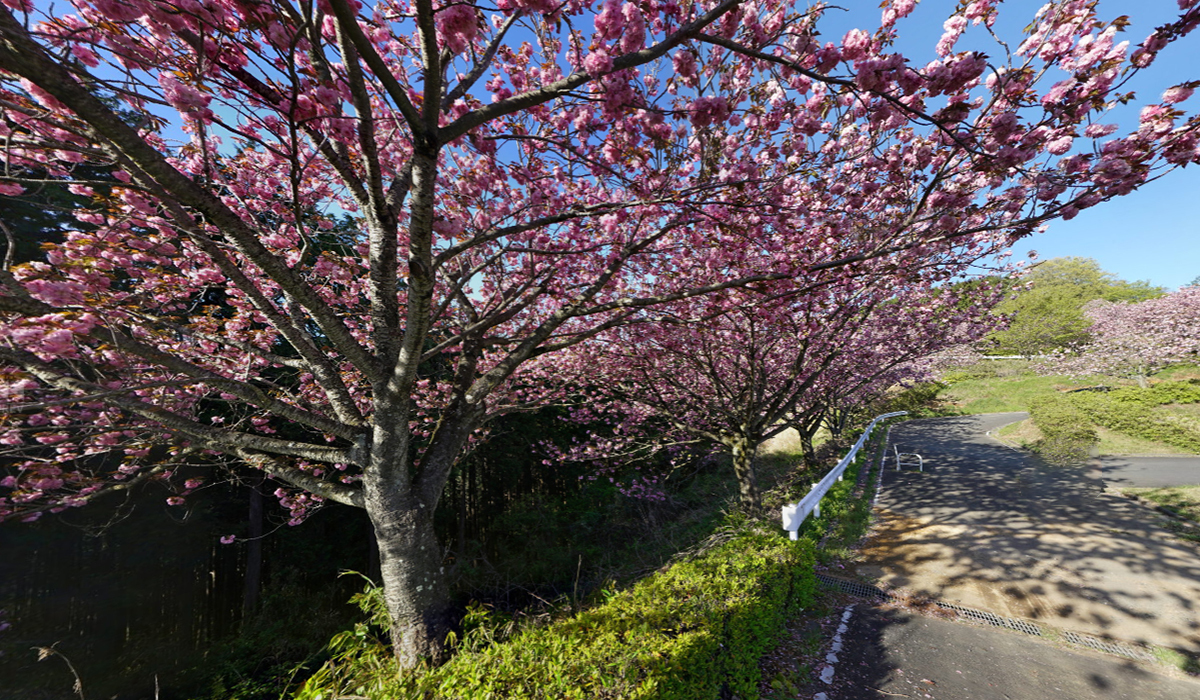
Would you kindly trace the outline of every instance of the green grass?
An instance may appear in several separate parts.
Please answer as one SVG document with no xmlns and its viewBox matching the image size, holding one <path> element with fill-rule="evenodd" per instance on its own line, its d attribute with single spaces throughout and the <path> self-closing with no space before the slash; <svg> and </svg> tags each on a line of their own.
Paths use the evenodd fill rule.
<svg viewBox="0 0 1200 700">
<path fill-rule="evenodd" d="M 687 555 L 641 579 L 604 589 L 582 601 L 571 600 L 537 620 L 501 616 L 481 605 L 471 607 L 455 660 L 426 677 L 396 678 L 387 665 L 391 653 L 377 631 L 385 626 L 377 589 L 359 600 L 374 621 L 337 635 L 327 651 L 331 658 L 294 697 L 327 700 L 333 691 L 342 696 L 402 698 L 430 692 L 436 697 L 621 697 L 690 698 L 718 696 L 713 679 L 725 678 L 734 695 L 751 700 L 765 684 L 768 695 L 787 693 L 811 681 L 812 666 L 762 674 L 758 662 L 791 614 L 791 624 L 810 624 L 828 611 L 814 604 L 813 549 L 818 541 L 833 550 L 822 558 L 847 555 L 846 545 L 862 537 L 869 521 L 871 488 L 855 489 L 857 471 L 877 452 L 884 430 L 878 430 L 871 445 L 824 500 L 821 517 L 807 521 L 798 542 L 789 542 L 779 529 L 777 505 L 806 492 L 809 482 L 826 471 L 797 469 L 798 456 L 787 452 L 765 455 L 756 461 L 765 507 L 761 512 L 738 512 L 728 491 L 728 465 L 716 465 L 722 479 L 698 479 L 677 495 L 676 517 L 702 510 L 702 504 L 689 502 L 694 495 L 720 517 L 717 533 Z M 818 625 L 801 645 L 814 655 L 824 640 Z M 496 625 L 511 618 L 514 630 L 496 635 Z"/>
<path fill-rule="evenodd" d="M 983 361 L 977 366 L 947 375 L 948 386 L 939 397 L 952 404 L 959 411 L 970 414 L 1017 411 L 1027 411 L 1031 401 L 1039 397 L 1057 394 L 1064 390 L 1100 385 L 1113 387 L 1134 385 L 1132 381 L 1099 375 L 1083 377 L 1072 377 L 1064 375 L 1037 375 L 1031 371 L 1029 362 L 1021 360 Z M 1162 371 L 1152 381 L 1181 381 L 1200 377 L 1200 365 L 1178 365 Z M 1172 407 L 1200 422 L 1200 406 Z"/>
<path fill-rule="evenodd" d="M 1159 488 L 1124 488 L 1123 492 L 1152 502 L 1169 511 L 1177 517 L 1200 525 L 1200 485 L 1193 486 L 1182 486 Z"/>
<path fill-rule="evenodd" d="M 1155 380 L 1170 381 L 1184 381 L 1189 379 L 1200 378 L 1200 365 L 1194 364 L 1181 364 L 1165 369 L 1154 377 Z"/>
<path fill-rule="evenodd" d="M 1043 435 L 1031 419 L 1027 419 L 1006 425 L 996 431 L 996 436 L 1008 443 L 1023 447 L 1027 447 L 1042 439 Z"/>
<path fill-rule="evenodd" d="M 969 414 L 1027 411 L 1033 403 L 1052 398 L 1065 398 L 1063 392 L 1078 388 L 1098 386 L 1121 387 L 1132 386 L 1132 381 L 1103 376 L 1073 377 L 1062 375 L 1036 375 L 1030 369 L 1030 363 L 1018 360 L 984 361 L 975 366 L 946 375 L 948 385 L 938 397 L 959 413 Z M 1191 454 L 1188 450 L 1149 438 L 1158 435 L 1134 436 L 1096 425 L 1093 430 L 1100 441 L 1090 449 L 1091 454 L 1106 455 L 1139 454 Z M 1023 448 L 1036 450 L 1045 446 L 1045 436 L 1030 420 L 1002 427 L 996 434 L 1000 439 Z M 1195 431 L 1200 431 L 1200 404 L 1154 406 L 1149 409 L 1157 419 L 1161 417 Z M 1165 370 L 1154 378 L 1155 382 L 1172 382 L 1200 378 L 1200 365 L 1180 365 Z M 1078 394 L 1079 398 L 1101 398 L 1093 395 Z"/>
<path fill-rule="evenodd" d="M 1187 452 L 1167 444 L 1143 439 L 1113 431 L 1096 425 L 1095 430 L 1100 439 L 1095 452 L 1100 456 L 1141 454 L 1148 455 L 1188 454 Z M 996 432 L 997 436 L 1004 441 L 1023 448 L 1031 449 L 1044 436 L 1030 418 L 1003 427 Z"/>
<path fill-rule="evenodd" d="M 996 376 L 968 379 L 954 383 L 942 392 L 943 399 L 950 402 L 961 412 L 969 414 L 1027 411 L 1031 401 L 1039 397 L 1059 394 L 1064 389 L 1102 384 L 1115 386 L 1116 380 L 1104 377 L 1091 377 L 1076 379 L 1059 375 L 1042 376 L 1025 373 L 1006 373 L 1002 376 Z"/>
</svg>

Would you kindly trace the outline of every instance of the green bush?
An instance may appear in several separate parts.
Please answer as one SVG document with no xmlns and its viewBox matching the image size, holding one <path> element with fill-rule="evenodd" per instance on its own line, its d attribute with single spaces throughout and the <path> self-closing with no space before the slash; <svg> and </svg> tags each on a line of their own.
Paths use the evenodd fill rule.
<svg viewBox="0 0 1200 700">
<path fill-rule="evenodd" d="M 1153 411 L 1154 406 L 1176 403 L 1200 403 L 1200 386 L 1189 382 L 1173 382 L 1146 389 L 1130 388 L 1106 393 L 1077 393 L 1069 397 L 1070 402 L 1091 421 L 1106 428 L 1144 439 L 1167 444 L 1191 452 L 1200 453 L 1200 433 L 1186 425 L 1172 420 Z"/>
<path fill-rule="evenodd" d="M 510 642 L 459 656 L 422 678 L 421 685 L 440 698 L 641 698 L 670 699 L 717 698 L 724 688 L 742 698 L 757 697 L 758 659 L 774 644 L 789 614 L 811 603 L 815 593 L 812 543 L 804 539 L 794 542 L 773 535 L 745 534 L 693 560 L 682 562 L 610 598 L 606 603 L 566 620 L 520 634 Z"/>
<path fill-rule="evenodd" d="M 731 539 L 691 559 L 674 564 L 620 592 L 600 591 L 602 602 L 567 619 L 520 631 L 509 637 L 503 618 L 479 605 L 469 606 L 461 635 L 451 640 L 456 654 L 445 666 L 397 676 L 384 634 L 387 624 L 379 590 L 371 587 L 355 599 L 371 619 L 335 637 L 328 649 L 330 660 L 303 685 L 294 700 L 326 700 L 346 696 L 395 700 L 526 700 L 586 698 L 644 700 L 685 700 L 730 697 L 752 700 L 759 697 L 760 659 L 776 644 L 788 619 L 815 601 L 815 542 L 837 527 L 841 540 L 864 528 L 869 507 L 867 497 L 851 502 L 857 471 L 871 460 L 882 431 L 823 500 L 821 518 L 809 517 L 797 542 L 786 539 L 776 532 L 757 532 L 744 513 L 727 515 L 726 532 L 739 531 Z M 840 520 L 859 516 L 842 534 Z"/>
<path fill-rule="evenodd" d="M 941 377 L 941 382 L 946 385 L 952 385 L 960 382 L 995 378 L 997 375 L 997 370 L 994 361 L 981 361 L 976 364 L 955 370 L 947 371 Z"/>
<path fill-rule="evenodd" d="M 1029 413 L 1035 424 L 1043 434 L 1043 438 L 1034 444 L 1034 449 L 1048 462 L 1054 464 L 1067 464 L 1085 459 L 1093 447 L 1098 444 L 1099 438 L 1088 417 L 1066 395 L 1035 398 L 1030 404 Z"/>
<path fill-rule="evenodd" d="M 1035 400 L 1030 407 L 1030 415 L 1045 437 L 1035 447 L 1049 462 L 1062 463 L 1081 459 L 1098 440 L 1093 424 L 1135 437 L 1167 444 L 1191 452 L 1200 453 L 1200 434 L 1195 429 L 1153 411 L 1156 406 L 1172 404 L 1200 403 L 1200 381 L 1162 382 L 1147 389 L 1132 387 L 1106 392 L 1076 392 L 1066 395 L 1045 397 Z"/>
<path fill-rule="evenodd" d="M 899 411 L 908 412 L 908 419 L 940 416 L 953 414 L 943 408 L 939 400 L 939 394 L 948 387 L 950 383 L 934 382 L 920 382 L 904 388 L 900 391 L 888 394 L 882 401 L 876 403 L 866 414 L 885 413 Z"/>
<path fill-rule="evenodd" d="M 356 600 L 374 619 L 336 637 L 330 646 L 332 660 L 311 677 L 295 696 L 299 700 L 326 700 L 344 694 L 396 700 L 403 698 L 493 700 L 600 698 L 683 700 L 720 697 L 723 692 L 748 700 L 758 696 L 759 659 L 775 644 L 789 616 L 813 602 L 816 592 L 813 545 L 810 539 L 791 541 L 774 534 L 746 532 L 690 561 L 680 562 L 568 619 L 521 632 L 505 643 L 474 644 L 482 629 L 467 633 L 450 663 L 420 675 L 396 677 L 387 646 L 377 631 L 387 620 L 368 602 L 380 596 L 370 589 Z M 478 626 L 481 610 L 468 615 Z"/>
<path fill-rule="evenodd" d="M 1125 403 L 1136 403 L 1152 406 L 1172 404 L 1185 404 L 1200 403 L 1200 380 L 1190 380 L 1186 381 L 1162 382 L 1145 389 L 1134 387 L 1124 388 L 1108 393 L 1112 399 Z"/>
</svg>

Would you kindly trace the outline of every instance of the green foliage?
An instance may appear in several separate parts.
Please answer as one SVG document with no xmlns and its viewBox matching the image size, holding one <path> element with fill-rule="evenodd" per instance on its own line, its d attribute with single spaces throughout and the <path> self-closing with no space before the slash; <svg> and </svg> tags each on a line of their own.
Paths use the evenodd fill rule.
<svg viewBox="0 0 1200 700">
<path fill-rule="evenodd" d="M 996 375 L 991 377 L 965 380 L 954 383 L 943 392 L 944 397 L 955 404 L 959 411 L 969 414 L 1021 411 L 1027 411 L 1034 400 L 1040 397 L 1057 397 L 1062 383 L 1069 383 L 1068 377 L 1039 375 L 1028 372 L 1028 363 L 1023 361 L 987 361 L 988 366 L 996 366 Z M 1111 379 L 1089 377 L 1081 380 L 1093 383 L 1103 383 Z"/>
<path fill-rule="evenodd" d="M 756 697 L 759 678 L 758 659 L 774 644 L 789 615 L 812 603 L 816 593 L 812 540 L 788 541 L 776 535 L 747 531 L 691 560 L 678 563 L 624 591 L 605 594 L 606 601 L 569 619 L 523 631 L 505 643 L 493 643 L 495 628 L 489 611 L 478 605 L 469 610 L 461 637 L 454 640 L 458 653 L 447 665 L 415 675 L 397 676 L 381 631 L 387 627 L 378 590 L 371 587 L 355 598 L 370 619 L 334 637 L 329 646 L 330 660 L 305 682 L 295 700 L 324 700 L 347 695 L 375 698 L 469 698 L 473 700 L 535 698 L 653 698 L 657 700 L 716 698 L 724 691 L 745 699 Z"/>
<path fill-rule="evenodd" d="M 1060 463 L 1081 459 L 1098 441 L 1093 424 L 1142 439 L 1163 443 L 1193 453 L 1200 453 L 1200 434 L 1192 426 L 1154 411 L 1155 406 L 1200 403 L 1200 381 L 1192 381 L 1164 382 L 1146 389 L 1131 387 L 1105 392 L 1081 392 L 1035 399 L 1030 406 L 1031 417 L 1045 437 L 1034 446 L 1049 462 Z"/>
<path fill-rule="evenodd" d="M 1200 525 L 1200 486 L 1177 486 L 1157 488 L 1127 488 L 1122 491 L 1127 495 L 1134 495 L 1140 498 L 1145 499 L 1155 504 L 1166 512 L 1178 518 L 1189 521 L 1196 525 Z"/>
<path fill-rule="evenodd" d="M 945 372 L 940 379 L 943 386 L 950 386 L 969 381 L 991 379 L 998 376 L 995 361 L 985 360 L 974 365 L 956 370 Z"/>
<path fill-rule="evenodd" d="M 886 395 L 883 401 L 877 404 L 867 413 L 875 415 L 883 413 L 899 411 L 907 411 L 909 419 L 946 415 L 945 411 L 940 407 L 939 395 L 948 385 L 940 382 L 922 382 L 906 387 L 899 391 Z"/>
<path fill-rule="evenodd" d="M 1187 403 L 1200 403 L 1200 381 L 1162 383 L 1146 389 L 1128 388 L 1105 393 L 1083 392 L 1070 395 L 1070 402 L 1092 422 L 1113 430 L 1156 442 L 1165 443 L 1192 453 L 1200 453 L 1200 434 L 1193 427 L 1155 412 L 1153 408 L 1160 405 Z"/>
<path fill-rule="evenodd" d="M 778 636 L 788 613 L 809 604 L 815 594 L 812 545 L 808 540 L 792 542 L 773 535 L 747 533 L 693 560 L 682 562 L 617 594 L 598 607 L 540 629 L 526 631 L 508 643 L 457 656 L 450 663 L 426 676 L 421 684 L 443 698 L 717 698 L 723 686 L 742 698 L 757 696 L 758 660 Z"/>
<path fill-rule="evenodd" d="M 331 584 L 315 591 L 299 582 L 297 577 L 282 573 L 266 591 L 259 610 L 243 622 L 239 634 L 216 645 L 209 651 L 202 667 L 192 670 L 188 696 L 194 700 L 278 700 L 281 690 L 295 679 L 306 676 L 306 669 L 320 665 L 328 657 L 323 648 L 330 636 L 346 625 L 349 617 L 345 604 L 345 587 Z"/>
<path fill-rule="evenodd" d="M 330 700 L 341 697 L 376 697 L 386 687 L 398 683 L 396 666 L 386 632 L 390 626 L 382 589 L 365 577 L 365 589 L 350 599 L 366 617 L 352 627 L 333 636 L 327 647 L 327 661 L 308 677 L 294 696 L 295 700 Z"/>
<path fill-rule="evenodd" d="M 295 700 L 326 700 L 350 696 L 396 700 L 583 698 L 643 698 L 656 700 L 731 697 L 758 698 L 761 657 L 774 646 L 789 618 L 813 603 L 817 589 L 814 572 L 816 540 L 838 548 L 861 537 L 869 519 L 869 497 L 852 498 L 858 473 L 876 452 L 881 431 L 823 500 L 821 518 L 808 518 L 797 542 L 782 538 L 773 527 L 766 533 L 756 530 L 754 519 L 736 510 L 725 517 L 725 526 L 699 555 L 664 568 L 624 590 L 602 588 L 589 597 L 594 606 L 568 618 L 518 629 L 513 617 L 476 602 L 468 607 L 460 633 L 449 640 L 457 655 L 443 667 L 397 676 L 385 636 L 386 620 L 379 591 L 371 586 L 355 600 L 369 618 L 335 637 L 327 649 L 328 661 L 303 684 Z M 773 685 L 798 684 L 796 680 L 774 677 Z M 808 484 L 791 484 L 802 496 Z"/>
<path fill-rule="evenodd" d="M 994 311 L 1011 316 L 1009 328 L 992 334 L 990 351 L 999 354 L 1037 355 L 1056 349 L 1068 347 L 1086 340 L 1089 323 L 1082 313 L 1087 302 L 1099 299 L 1110 301 L 1140 301 L 1164 295 L 1165 290 L 1143 281 L 1127 282 L 1101 269 L 1094 259 L 1076 257 L 1050 259 L 1035 266 L 1024 278 L 1013 280 L 1014 296 L 998 305 Z"/>
<path fill-rule="evenodd" d="M 1034 449 L 1050 464 L 1067 464 L 1080 461 L 1086 458 L 1099 440 L 1098 435 L 1085 414 L 1065 397 L 1040 397 L 1031 402 L 1029 412 L 1035 424 L 1043 434 L 1043 438 L 1034 444 Z"/>
</svg>

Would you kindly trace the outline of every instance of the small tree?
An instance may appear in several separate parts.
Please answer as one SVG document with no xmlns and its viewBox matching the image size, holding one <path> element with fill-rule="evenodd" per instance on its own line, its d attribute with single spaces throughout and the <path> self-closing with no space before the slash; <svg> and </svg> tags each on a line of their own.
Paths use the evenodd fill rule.
<svg viewBox="0 0 1200 700">
<path fill-rule="evenodd" d="M 1095 300 L 1136 302 L 1164 295 L 1165 290 L 1142 281 L 1131 283 L 1101 269 L 1097 262 L 1089 258 L 1066 257 L 1052 259 L 1036 264 L 1027 272 L 1011 280 L 1014 290 L 1011 298 L 996 307 L 996 312 L 1007 315 L 1011 320 L 1008 327 L 992 335 L 993 350 L 1001 354 L 1037 355 L 1073 346 L 1087 339 L 1090 322 L 1084 315 L 1084 305 Z"/>
<path fill-rule="evenodd" d="M 575 457 L 607 460 L 630 444 L 676 446 L 697 442 L 716 446 L 731 454 L 742 506 L 755 510 L 761 503 L 753 461 L 759 444 L 792 426 L 807 428 L 825 418 L 843 418 L 871 388 L 881 389 L 905 376 L 904 369 L 947 346 L 976 340 L 991 327 L 978 298 L 967 303 L 949 290 L 932 290 L 918 282 L 906 289 L 854 280 L 819 293 L 775 300 L 742 291 L 720 300 L 668 307 L 669 319 L 633 325 L 604 334 L 598 343 L 579 348 L 579 371 L 597 387 L 588 400 L 622 419 L 616 435 L 577 450 Z M 581 411 L 578 416 L 591 419 L 593 412 Z"/>
</svg>

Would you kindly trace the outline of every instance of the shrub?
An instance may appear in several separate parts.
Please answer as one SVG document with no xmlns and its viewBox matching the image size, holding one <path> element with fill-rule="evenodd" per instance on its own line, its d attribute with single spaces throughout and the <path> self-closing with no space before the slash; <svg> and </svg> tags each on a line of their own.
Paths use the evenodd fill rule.
<svg viewBox="0 0 1200 700">
<path fill-rule="evenodd" d="M 1091 421 L 1110 429 L 1140 438 L 1163 443 L 1191 452 L 1200 453 L 1200 433 L 1186 425 L 1157 414 L 1152 410 L 1155 406 L 1170 403 L 1195 402 L 1185 400 L 1200 392 L 1200 387 L 1189 388 L 1184 382 L 1183 386 L 1146 389 L 1124 389 L 1106 394 L 1078 394 L 1070 397 L 1071 402 Z"/>
<path fill-rule="evenodd" d="M 621 592 L 600 591 L 602 602 L 569 618 L 521 631 L 508 638 L 499 616 L 476 604 L 468 608 L 462 636 L 452 641 L 457 653 L 446 666 L 398 677 L 383 633 L 387 622 L 378 590 L 370 588 L 355 600 L 372 619 L 335 637 L 328 650 L 331 659 L 294 696 L 296 700 L 331 700 L 342 695 L 393 700 L 526 700 L 583 698 L 645 700 L 686 700 L 731 697 L 752 700 L 758 697 L 761 658 L 776 644 L 788 619 L 815 601 L 815 543 L 841 518 L 858 508 L 863 522 L 852 525 L 863 529 L 869 507 L 865 498 L 851 505 L 858 470 L 876 453 L 881 431 L 824 499 L 821 518 L 809 517 L 798 541 L 785 540 L 777 531 L 757 532 L 744 513 L 728 515 L 726 533 L 737 530 L 732 538 L 690 559 L 665 568 Z"/>
<path fill-rule="evenodd" d="M 951 385 L 962 382 L 997 378 L 997 369 L 994 361 L 981 361 L 973 365 L 954 370 L 947 371 L 940 376 L 940 382 L 946 385 Z"/>
<path fill-rule="evenodd" d="M 1063 463 L 1081 459 L 1097 441 L 1093 424 L 1139 438 L 1167 444 L 1191 452 L 1200 453 L 1200 433 L 1185 424 L 1154 412 L 1153 407 L 1167 404 L 1200 403 L 1200 381 L 1162 382 L 1146 389 L 1132 387 L 1106 392 L 1075 392 L 1069 395 L 1047 397 L 1034 401 L 1030 408 L 1031 417 L 1046 437 L 1034 446 L 1051 463 Z"/>
<path fill-rule="evenodd" d="M 747 532 L 691 560 L 678 563 L 570 618 L 524 631 L 502 644 L 473 644 L 470 631 L 459 645 L 459 653 L 446 665 L 418 676 L 396 677 L 387 646 L 375 630 L 385 619 L 371 589 L 355 600 L 376 619 L 335 637 L 329 648 L 333 659 L 309 679 L 295 696 L 299 700 L 324 700 L 345 694 L 376 698 L 494 699 L 603 698 L 673 700 L 716 699 L 724 692 L 748 700 L 757 696 L 760 658 L 774 645 L 789 616 L 811 603 L 815 597 L 814 548 L 810 539 L 791 541 L 772 533 Z"/>
<path fill-rule="evenodd" d="M 451 662 L 424 677 L 422 684 L 441 698 L 643 698 L 668 699 L 717 698 L 723 687 L 742 699 L 757 696 L 758 660 L 774 643 L 788 615 L 811 602 L 815 593 L 812 544 L 808 540 L 790 541 L 773 534 L 747 533 L 693 560 L 679 563 L 610 598 L 606 603 L 567 620 L 522 633 L 508 643 L 455 657 Z"/>
<path fill-rule="evenodd" d="M 1050 464 L 1067 464 L 1085 459 L 1099 440 L 1098 435 L 1085 414 L 1067 397 L 1050 396 L 1034 399 L 1030 404 L 1029 413 L 1035 424 L 1043 434 L 1043 438 L 1034 444 L 1034 449 Z"/>
</svg>

